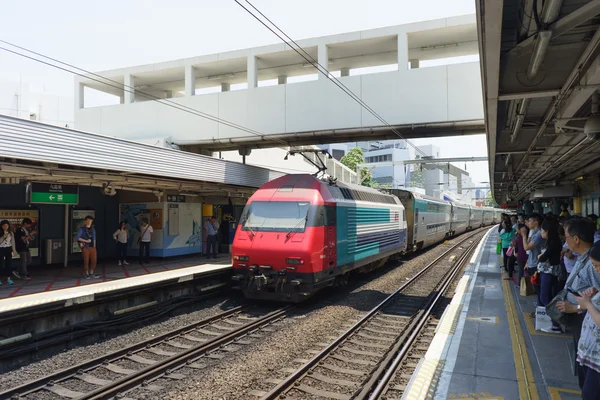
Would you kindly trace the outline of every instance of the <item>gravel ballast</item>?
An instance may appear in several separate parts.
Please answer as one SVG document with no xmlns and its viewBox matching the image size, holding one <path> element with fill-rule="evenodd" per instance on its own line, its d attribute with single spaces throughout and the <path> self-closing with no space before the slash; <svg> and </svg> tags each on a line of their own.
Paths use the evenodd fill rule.
<svg viewBox="0 0 600 400">
<path fill-rule="evenodd" d="M 204 399 L 228 400 L 233 399 L 254 399 L 253 391 L 267 391 L 275 385 L 271 382 L 265 382 L 269 378 L 281 379 L 288 375 L 287 370 L 301 365 L 295 359 L 309 359 L 313 356 L 308 350 L 321 350 L 325 344 L 332 340 L 327 336 L 337 336 L 395 290 L 404 282 L 444 252 L 461 238 L 456 238 L 446 244 L 441 244 L 418 256 L 404 262 L 396 268 L 387 268 L 380 275 L 370 274 L 371 280 L 345 295 L 322 296 L 302 314 L 283 321 L 279 330 L 270 334 L 268 339 L 260 341 L 258 345 L 248 346 L 241 351 L 230 355 L 217 364 L 183 380 L 167 382 L 163 398 L 171 400 Z M 128 397 L 141 398 L 148 393 L 138 389 L 130 393 Z"/>
</svg>

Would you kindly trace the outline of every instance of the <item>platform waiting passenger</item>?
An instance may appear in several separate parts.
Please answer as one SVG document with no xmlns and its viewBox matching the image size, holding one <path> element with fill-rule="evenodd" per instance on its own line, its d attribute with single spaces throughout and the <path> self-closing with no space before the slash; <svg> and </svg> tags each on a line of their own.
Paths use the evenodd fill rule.
<svg viewBox="0 0 600 400">
<path fill-rule="evenodd" d="M 29 246 L 32 239 L 38 231 L 30 231 L 33 222 L 28 218 L 23 218 L 21 227 L 15 232 L 16 249 L 19 254 L 20 260 L 20 268 L 18 272 L 18 276 L 23 279 L 27 280 L 31 279 L 28 272 L 28 266 L 32 263 L 32 258 Z"/>
<path fill-rule="evenodd" d="M 217 259 L 217 255 L 218 251 L 217 248 L 218 244 L 217 242 L 217 238 L 219 227 L 218 223 L 214 217 L 210 217 L 208 222 L 204 228 L 207 232 L 207 257 L 209 260 L 212 252 L 213 257 Z"/>
<path fill-rule="evenodd" d="M 10 276 L 12 272 L 11 264 L 12 260 L 13 254 L 16 255 L 15 238 L 10 226 L 9 220 L 4 220 L 0 222 L 0 268 L 7 278 L 7 284 L 11 285 L 14 284 Z M 2 285 L 1 280 L 0 285 Z"/>
<path fill-rule="evenodd" d="M 118 266 L 124 265 L 128 265 L 128 262 L 126 260 L 128 239 L 129 237 L 129 233 L 127 229 L 127 222 L 122 221 L 119 226 L 118 230 L 113 234 L 113 238 L 116 242 L 117 250 Z"/>
<path fill-rule="evenodd" d="M 143 265 L 144 256 L 145 252 L 145 262 L 148 263 L 150 262 L 150 247 L 153 231 L 152 225 L 149 225 L 147 218 L 142 218 L 140 228 L 141 235 L 138 240 L 139 246 L 139 263 Z"/>
<path fill-rule="evenodd" d="M 95 227 L 92 226 L 94 219 L 90 214 L 84 218 L 84 226 L 80 227 L 77 236 L 77 240 L 82 251 L 82 254 L 84 266 L 84 279 L 99 278 L 100 276 L 94 273 L 97 263 L 97 249 L 96 232 Z"/>
</svg>

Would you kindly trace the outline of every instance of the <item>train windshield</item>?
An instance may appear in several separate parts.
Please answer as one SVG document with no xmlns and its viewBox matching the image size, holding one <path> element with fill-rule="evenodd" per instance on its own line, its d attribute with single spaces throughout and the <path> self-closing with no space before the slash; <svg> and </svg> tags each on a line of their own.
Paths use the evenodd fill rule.
<svg viewBox="0 0 600 400">
<path fill-rule="evenodd" d="M 248 231 L 265 231 L 288 232 L 303 232 L 306 227 L 308 213 L 310 206 L 310 202 L 276 201 L 255 201 L 246 206 L 242 216 L 242 229 Z"/>
</svg>

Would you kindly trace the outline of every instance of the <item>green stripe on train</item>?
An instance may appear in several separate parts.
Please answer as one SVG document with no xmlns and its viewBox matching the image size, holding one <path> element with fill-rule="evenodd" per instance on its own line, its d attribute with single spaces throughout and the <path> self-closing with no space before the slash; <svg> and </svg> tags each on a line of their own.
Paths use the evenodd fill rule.
<svg viewBox="0 0 600 400">
<path fill-rule="evenodd" d="M 337 241 L 337 259 L 338 265 L 342 265 L 350 263 L 372 255 L 376 255 L 379 251 L 379 244 L 357 246 L 357 226 L 360 225 L 387 223 L 391 222 L 389 209 L 372 208 L 362 207 L 346 207 L 339 205 L 336 208 L 337 227 L 336 231 Z"/>
</svg>

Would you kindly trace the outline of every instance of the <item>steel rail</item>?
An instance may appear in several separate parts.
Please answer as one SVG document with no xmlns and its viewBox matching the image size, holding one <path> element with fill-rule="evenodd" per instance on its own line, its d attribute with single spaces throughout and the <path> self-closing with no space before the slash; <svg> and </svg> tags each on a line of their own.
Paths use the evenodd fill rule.
<svg viewBox="0 0 600 400">
<path fill-rule="evenodd" d="M 187 331 L 193 330 L 213 323 L 237 313 L 247 310 L 251 306 L 238 306 L 229 310 L 207 318 L 201 321 L 170 331 L 147 340 L 141 341 L 135 344 L 116 351 L 84 362 L 64 369 L 36 380 L 28 382 L 0 393 L 0 399 L 6 399 L 30 394 L 41 390 L 50 382 L 58 383 L 73 377 L 77 375 L 80 371 L 88 371 L 106 362 L 121 358 L 131 352 L 139 351 L 149 346 L 153 346 L 170 338 L 181 334 Z"/>
<path fill-rule="evenodd" d="M 428 271 L 448 254 L 456 249 L 465 242 L 483 230 L 484 229 L 478 229 L 469 236 L 446 251 L 403 284 L 385 299 L 377 305 L 357 322 L 331 343 L 325 348 L 283 380 L 261 398 L 261 400 L 274 400 L 281 394 L 288 390 L 310 370 L 331 353 L 343 342 L 351 335 L 358 330 L 368 321 L 407 287 L 413 283 Z"/>
<path fill-rule="evenodd" d="M 422 332 L 428 321 L 434 308 L 438 305 L 444 294 L 475 249 L 478 243 L 474 242 L 460 257 L 457 261 L 451 272 L 444 281 L 436 296 L 430 299 L 427 304 L 421 311 L 419 316 L 412 321 L 410 328 L 406 331 L 411 333 L 409 337 L 398 341 L 393 351 L 387 354 L 391 355 L 396 354 L 390 364 L 389 356 L 379 367 L 377 372 L 371 378 L 368 384 L 364 386 L 362 390 L 356 399 L 366 399 L 369 394 L 368 400 L 374 400 L 379 399 L 388 384 L 396 373 L 399 365 L 405 358 L 413 344 Z M 375 383 L 378 384 L 372 389 Z"/>
</svg>

